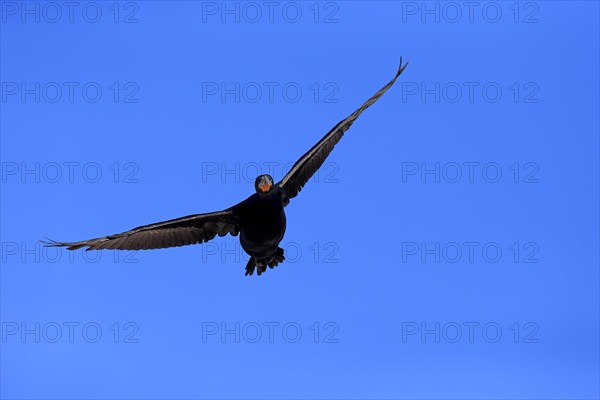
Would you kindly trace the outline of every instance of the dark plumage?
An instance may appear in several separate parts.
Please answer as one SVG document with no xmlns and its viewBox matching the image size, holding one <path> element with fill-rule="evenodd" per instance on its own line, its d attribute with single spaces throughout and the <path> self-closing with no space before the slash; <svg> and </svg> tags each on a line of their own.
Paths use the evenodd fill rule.
<svg viewBox="0 0 600 400">
<path fill-rule="evenodd" d="M 78 242 L 41 241 L 48 246 L 62 246 L 72 250 L 85 247 L 89 250 L 111 249 L 118 250 L 142 250 L 182 246 L 206 242 L 217 236 L 236 235 L 240 234 L 240 242 L 244 250 L 251 256 L 246 268 L 246 275 L 252 275 L 256 267 L 259 276 L 268 267 L 272 268 L 284 260 L 283 250 L 278 246 L 285 234 L 286 222 L 284 207 L 288 205 L 291 199 L 295 198 L 310 178 L 321 166 L 334 147 L 362 112 L 378 100 L 393 84 L 409 63 L 403 65 L 400 58 L 400 65 L 393 79 L 349 116 L 337 124 L 314 146 L 297 161 L 285 177 L 275 185 L 270 175 L 260 175 L 255 182 L 256 193 L 234 206 L 222 211 L 203 214 L 198 214 L 138 227 L 122 233 Z"/>
</svg>

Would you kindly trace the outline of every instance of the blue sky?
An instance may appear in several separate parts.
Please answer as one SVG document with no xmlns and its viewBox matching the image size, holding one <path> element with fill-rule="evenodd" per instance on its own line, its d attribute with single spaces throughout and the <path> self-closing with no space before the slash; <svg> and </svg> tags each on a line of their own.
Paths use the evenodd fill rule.
<svg viewBox="0 0 600 400">
<path fill-rule="evenodd" d="M 0 397 L 9 399 L 130 398 L 522 398 L 590 399 L 599 397 L 599 121 L 598 2 L 360 2 L 77 2 L 1 2 L 1 102 L 1 314 Z M 235 237 L 219 238 L 205 245 L 143 252 L 74 252 L 40 248 L 37 239 L 78 240 L 120 232 L 146 223 L 227 208 L 252 193 L 255 175 L 268 172 L 278 181 L 295 160 L 392 77 L 401 56 L 411 63 L 393 88 L 355 123 L 319 171 L 287 209 L 286 262 L 258 278 L 243 276 L 247 258 Z"/>
</svg>

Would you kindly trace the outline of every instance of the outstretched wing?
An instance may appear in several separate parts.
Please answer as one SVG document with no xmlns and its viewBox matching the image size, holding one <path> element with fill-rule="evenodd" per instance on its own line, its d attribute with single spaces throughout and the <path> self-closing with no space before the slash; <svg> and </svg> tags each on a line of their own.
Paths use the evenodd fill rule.
<svg viewBox="0 0 600 400">
<path fill-rule="evenodd" d="M 206 242 L 212 239 L 217 235 L 224 236 L 229 233 L 235 236 L 240 232 L 233 210 L 229 209 L 224 211 L 211 213 L 193 215 L 139 227 L 122 233 L 78 242 L 41 241 L 47 246 L 67 247 L 70 251 L 85 247 L 89 250 L 111 249 L 120 250 L 139 250 L 175 247 Z"/>
<path fill-rule="evenodd" d="M 402 57 L 396 74 L 393 79 L 376 93 L 349 116 L 345 119 L 341 121 L 332 129 L 313 147 L 297 161 L 288 173 L 278 184 L 283 189 L 284 195 L 284 205 L 289 204 L 289 200 L 297 196 L 303 187 L 311 177 L 321 166 L 334 147 L 362 112 L 374 103 L 393 85 L 397 78 L 405 69 L 408 63 L 402 65 Z"/>
</svg>

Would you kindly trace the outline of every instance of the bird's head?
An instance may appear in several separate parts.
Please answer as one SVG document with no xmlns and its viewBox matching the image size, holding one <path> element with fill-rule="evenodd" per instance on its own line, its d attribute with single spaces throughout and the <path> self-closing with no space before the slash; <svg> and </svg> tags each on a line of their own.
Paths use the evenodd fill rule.
<svg viewBox="0 0 600 400">
<path fill-rule="evenodd" d="M 257 193 L 267 193 L 272 189 L 273 185 L 273 179 L 270 175 L 266 174 L 265 174 L 258 176 L 255 181 L 255 189 Z"/>
</svg>

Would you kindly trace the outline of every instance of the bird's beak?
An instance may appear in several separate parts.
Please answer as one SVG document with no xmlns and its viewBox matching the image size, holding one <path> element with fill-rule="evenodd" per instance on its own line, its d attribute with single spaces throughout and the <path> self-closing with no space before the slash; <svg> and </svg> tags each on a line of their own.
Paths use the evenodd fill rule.
<svg viewBox="0 0 600 400">
<path fill-rule="evenodd" d="M 268 180 L 265 179 L 260 182 L 259 187 L 262 192 L 268 192 L 270 189 L 272 185 Z"/>
</svg>

